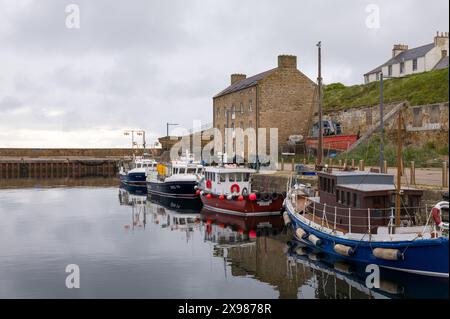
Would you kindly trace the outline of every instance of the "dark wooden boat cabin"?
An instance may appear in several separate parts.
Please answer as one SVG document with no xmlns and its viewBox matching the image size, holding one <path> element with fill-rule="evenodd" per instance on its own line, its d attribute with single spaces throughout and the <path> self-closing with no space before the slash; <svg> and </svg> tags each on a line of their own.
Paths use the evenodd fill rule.
<svg viewBox="0 0 450 319">
<path fill-rule="evenodd" d="M 320 211 L 327 213 L 327 221 L 333 222 L 336 214 L 338 218 L 336 222 L 340 229 L 345 232 L 349 230 L 349 225 L 353 226 L 350 231 L 363 231 L 369 227 L 372 233 L 376 233 L 378 226 L 387 226 L 392 217 L 395 215 L 395 206 L 396 188 L 394 182 L 394 175 L 360 171 L 339 171 L 329 169 L 318 173 L 318 183 L 319 199 L 315 204 L 315 212 L 318 217 L 322 215 Z M 423 191 L 415 188 L 407 187 L 402 187 L 401 192 L 401 196 L 402 208 L 401 215 L 410 217 L 415 215 L 415 210 L 419 210 L 420 203 Z"/>
</svg>

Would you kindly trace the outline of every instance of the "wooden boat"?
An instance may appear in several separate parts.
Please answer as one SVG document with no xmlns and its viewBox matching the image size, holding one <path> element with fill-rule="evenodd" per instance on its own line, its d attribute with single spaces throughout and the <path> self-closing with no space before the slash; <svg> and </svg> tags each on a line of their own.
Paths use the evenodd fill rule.
<svg viewBox="0 0 450 319">
<path fill-rule="evenodd" d="M 303 185 L 295 183 L 288 191 L 284 206 L 285 223 L 291 225 L 294 229 L 296 238 L 325 253 L 340 257 L 346 260 L 368 264 L 375 264 L 383 268 L 422 275 L 449 278 L 448 223 L 441 222 L 441 210 L 448 209 L 449 203 L 444 201 L 437 203 L 434 207 L 420 206 L 421 191 L 413 188 L 403 188 L 399 199 L 404 204 L 396 209 L 391 201 L 396 198 L 397 190 L 393 183 L 394 179 L 393 175 L 364 172 L 335 172 L 328 170 L 319 173 L 318 197 Z"/>
</svg>

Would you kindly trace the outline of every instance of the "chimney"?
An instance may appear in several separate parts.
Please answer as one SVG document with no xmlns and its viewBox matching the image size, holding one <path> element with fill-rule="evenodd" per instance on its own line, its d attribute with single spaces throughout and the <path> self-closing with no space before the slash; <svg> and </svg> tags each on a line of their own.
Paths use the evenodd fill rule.
<svg viewBox="0 0 450 319">
<path fill-rule="evenodd" d="M 435 46 L 444 47 L 448 47 L 449 40 L 449 36 L 448 32 L 441 32 L 440 34 L 438 30 L 437 33 L 435 37 L 434 38 L 434 42 Z"/>
<path fill-rule="evenodd" d="M 232 85 L 242 80 L 246 79 L 246 75 L 244 74 L 231 74 L 231 85 Z"/>
<path fill-rule="evenodd" d="M 393 47 L 392 53 L 393 57 L 397 56 L 399 54 L 407 50 L 408 50 L 408 45 L 400 44 L 395 44 Z"/>
<path fill-rule="evenodd" d="M 279 55 L 278 58 L 278 68 L 292 68 L 297 69 L 297 57 L 293 55 Z"/>
</svg>

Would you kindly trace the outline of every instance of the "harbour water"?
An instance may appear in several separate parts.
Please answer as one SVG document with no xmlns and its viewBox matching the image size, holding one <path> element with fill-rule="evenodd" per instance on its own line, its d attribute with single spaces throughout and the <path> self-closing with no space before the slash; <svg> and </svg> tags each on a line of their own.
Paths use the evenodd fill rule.
<svg viewBox="0 0 450 319">
<path fill-rule="evenodd" d="M 283 228 L 280 217 L 264 221 L 238 217 L 226 217 L 204 211 L 192 210 L 181 214 L 176 205 L 152 201 L 144 195 L 136 195 L 119 188 L 117 180 L 100 179 L 77 183 L 65 180 L 38 185 L 23 181 L 12 187 L 0 189 L 0 298 L 348 298 L 357 299 L 380 298 L 448 298 L 448 280 L 426 280 L 395 275 L 383 282 L 382 289 L 368 290 L 360 276 L 323 260 L 296 245 L 287 245 L 293 239 Z M 66 267 L 70 264 L 77 264 L 80 270 L 80 288 L 68 289 L 66 285 Z"/>
</svg>

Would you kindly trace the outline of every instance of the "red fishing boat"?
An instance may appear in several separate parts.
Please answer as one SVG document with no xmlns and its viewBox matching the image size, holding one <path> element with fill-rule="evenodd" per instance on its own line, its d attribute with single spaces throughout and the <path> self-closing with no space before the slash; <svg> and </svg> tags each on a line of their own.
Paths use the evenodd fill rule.
<svg viewBox="0 0 450 319">
<path fill-rule="evenodd" d="M 200 196 L 204 207 L 210 211 L 227 214 L 242 216 L 261 216 L 280 215 L 281 208 L 285 197 L 285 193 L 268 193 L 254 192 L 251 187 L 251 175 L 255 170 L 234 165 L 226 165 L 218 167 L 205 167 L 204 172 L 204 176 L 198 187 L 197 192 Z"/>
<path fill-rule="evenodd" d="M 326 151 L 342 152 L 345 151 L 353 144 L 359 139 L 358 134 L 342 134 L 342 129 L 340 124 L 335 121 L 329 120 L 322 120 L 323 140 L 323 149 Z M 318 123 L 315 123 L 312 131 L 312 135 L 306 139 L 306 147 L 309 149 L 318 150 L 318 133 L 319 129 L 318 127 Z"/>
</svg>

